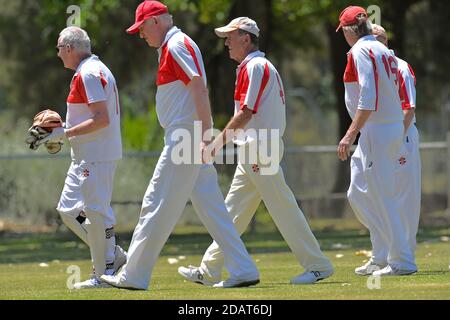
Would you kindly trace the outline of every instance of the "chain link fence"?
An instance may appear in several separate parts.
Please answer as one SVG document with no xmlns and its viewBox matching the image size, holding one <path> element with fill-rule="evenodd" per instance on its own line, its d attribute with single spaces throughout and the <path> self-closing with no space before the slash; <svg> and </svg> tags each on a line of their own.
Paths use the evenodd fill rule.
<svg viewBox="0 0 450 320">
<path fill-rule="evenodd" d="M 28 154 L 0 156 L 0 221 L 9 221 L 15 223 L 33 225 L 57 225 L 61 222 L 55 208 L 64 183 L 66 172 L 70 164 L 69 154 L 48 155 L 43 151 L 37 155 Z M 353 213 L 348 204 L 345 193 L 333 193 L 338 165 L 335 146 L 304 146 L 286 149 L 282 164 L 287 182 L 293 191 L 308 218 L 329 218 L 352 217 Z M 119 163 L 116 174 L 112 206 L 116 213 L 118 225 L 130 229 L 137 223 L 142 198 L 149 182 L 159 156 L 159 152 L 148 152 L 146 153 L 126 153 Z M 450 199 L 449 180 L 449 163 L 450 134 L 445 142 L 421 143 L 422 173 L 422 218 L 433 219 L 434 212 L 445 212 Z M 226 196 L 234 171 L 234 165 L 217 165 L 222 192 Z M 192 206 L 188 204 L 179 224 L 195 224 L 199 223 Z"/>
</svg>

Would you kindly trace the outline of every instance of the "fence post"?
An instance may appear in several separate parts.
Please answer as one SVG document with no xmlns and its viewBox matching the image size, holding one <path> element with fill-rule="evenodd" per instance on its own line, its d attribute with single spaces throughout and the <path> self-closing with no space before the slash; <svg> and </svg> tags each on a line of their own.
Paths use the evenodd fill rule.
<svg viewBox="0 0 450 320">
<path fill-rule="evenodd" d="M 446 135 L 447 153 L 447 157 L 446 161 L 447 165 L 447 207 L 447 213 L 450 213 L 450 130 Z"/>
</svg>

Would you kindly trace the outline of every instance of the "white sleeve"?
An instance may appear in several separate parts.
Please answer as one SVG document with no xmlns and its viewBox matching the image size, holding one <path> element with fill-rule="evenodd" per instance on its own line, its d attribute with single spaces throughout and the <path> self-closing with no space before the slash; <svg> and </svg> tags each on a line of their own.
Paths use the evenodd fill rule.
<svg viewBox="0 0 450 320">
<path fill-rule="evenodd" d="M 362 49 L 352 51 L 352 56 L 354 60 L 357 71 L 358 77 L 358 81 L 360 89 L 360 94 L 358 106 L 358 109 L 363 110 L 370 110 L 375 111 L 377 110 L 378 94 L 378 75 L 376 67 L 376 61 L 373 55 L 372 51 L 369 51 Z"/>
<path fill-rule="evenodd" d="M 92 104 L 98 102 L 105 101 L 107 100 L 106 95 L 104 88 L 107 83 L 103 76 L 99 73 L 100 74 L 94 74 L 90 72 L 82 74 L 82 79 L 85 91 L 88 104 Z"/>
<path fill-rule="evenodd" d="M 193 77 L 197 76 L 201 77 L 203 76 L 202 67 L 203 64 L 200 52 L 196 45 L 191 43 L 187 37 L 184 42 L 177 42 L 176 45 L 172 45 L 169 49 L 170 53 L 175 61 L 175 65 L 173 66 L 175 74 L 177 75 L 178 79 L 182 80 L 187 85 Z"/>
</svg>

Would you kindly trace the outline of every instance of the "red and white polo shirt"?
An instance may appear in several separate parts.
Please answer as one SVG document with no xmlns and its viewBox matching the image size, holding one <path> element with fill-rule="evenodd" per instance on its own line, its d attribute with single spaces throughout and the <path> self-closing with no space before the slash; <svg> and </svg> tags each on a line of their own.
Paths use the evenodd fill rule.
<svg viewBox="0 0 450 320">
<path fill-rule="evenodd" d="M 345 94 L 345 102 L 348 111 L 353 120 L 356 113 L 357 109 L 374 111 L 367 121 L 374 123 L 387 123 L 400 122 L 404 119 L 401 109 L 401 101 L 399 95 L 400 81 L 397 61 L 395 55 L 385 46 L 381 43 L 377 41 L 373 35 L 369 35 L 359 39 L 349 52 L 347 65 L 344 76 Z"/>
<path fill-rule="evenodd" d="M 235 104 L 235 114 L 240 110 L 246 108 L 252 110 L 253 114 L 252 118 L 241 133 L 233 140 L 236 144 L 240 145 L 254 141 L 256 139 L 265 139 L 265 135 L 257 135 L 259 129 L 266 129 L 269 135 L 271 129 L 278 130 L 280 139 L 283 136 L 286 125 L 286 118 L 285 114 L 286 110 L 284 90 L 282 80 L 277 71 L 270 61 L 265 58 L 265 54 L 260 51 L 256 51 L 249 54 L 241 63 L 238 67 L 236 72 L 237 76 L 234 98 Z M 251 132 L 256 130 L 256 136 Z"/>
<path fill-rule="evenodd" d="M 112 161 L 122 158 L 122 149 L 120 123 L 120 109 L 118 91 L 114 77 L 108 68 L 101 62 L 97 56 L 93 55 L 81 62 L 76 71 L 70 85 L 70 91 L 67 101 L 66 125 L 68 129 L 94 117 L 88 105 L 98 102 L 106 101 L 109 117 L 109 126 L 94 132 L 69 138 L 71 149 L 72 159 L 78 161 L 82 160 L 91 162 L 100 161 Z"/>
<path fill-rule="evenodd" d="M 193 97 L 187 86 L 194 76 L 198 76 L 202 77 L 206 86 L 207 80 L 201 53 L 195 42 L 180 30 L 176 27 L 172 27 L 168 32 L 162 46 L 158 49 L 159 59 L 159 65 L 156 83 L 157 84 L 156 103 L 157 116 L 162 127 L 167 128 L 182 125 L 193 125 L 194 121 L 198 119 Z"/>
</svg>

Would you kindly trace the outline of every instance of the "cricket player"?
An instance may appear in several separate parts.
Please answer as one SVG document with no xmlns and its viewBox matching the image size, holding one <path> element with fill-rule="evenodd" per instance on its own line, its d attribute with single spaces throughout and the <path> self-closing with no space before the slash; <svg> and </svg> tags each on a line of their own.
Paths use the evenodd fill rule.
<svg viewBox="0 0 450 320">
<path fill-rule="evenodd" d="M 67 101 L 66 128 L 55 128 L 52 133 L 40 142 L 58 140 L 66 136 L 70 141 L 72 162 L 67 174 L 64 187 L 57 208 L 65 225 L 89 246 L 94 267 L 94 274 L 92 278 L 74 285 L 76 289 L 105 287 L 107 285 L 98 279 L 101 274 L 112 274 L 126 262 L 126 254 L 115 242 L 114 226 L 116 222 L 113 210 L 110 206 L 116 163 L 122 156 L 119 98 L 115 78 L 108 68 L 91 51 L 91 44 L 87 32 L 77 27 L 69 27 L 61 31 L 56 47 L 58 57 L 62 60 L 64 67 L 75 71 L 70 86 L 70 90 Z"/>
<path fill-rule="evenodd" d="M 275 223 L 298 261 L 306 271 L 291 280 L 291 284 L 311 284 L 333 275 L 333 268 L 329 259 L 324 256 L 302 212 L 298 206 L 294 195 L 286 183 L 282 169 L 279 164 L 283 153 L 283 143 L 282 138 L 286 125 L 285 113 L 286 109 L 284 91 L 280 75 L 272 64 L 258 48 L 260 30 L 255 21 L 247 17 L 233 19 L 227 26 L 215 29 L 216 35 L 225 39 L 225 45 L 229 50 L 230 58 L 238 62 L 236 85 L 234 99 L 234 116 L 223 131 L 216 138 L 208 150 L 210 158 L 227 143 L 233 140 L 240 148 L 238 165 L 228 194 L 225 202 L 238 231 L 241 235 L 246 229 L 262 199 Z M 208 284 L 220 281 L 223 264 L 223 246 L 214 241 L 205 252 L 200 267 L 180 267 L 178 271 L 182 276 L 191 281 Z M 267 149 L 278 153 L 274 164 L 277 170 L 268 173 L 263 171 L 270 164 L 263 162 L 263 145 L 270 145 Z M 257 153 L 252 162 L 250 155 L 246 160 L 245 154 L 254 152 L 255 149 Z M 266 136 L 265 131 L 273 133 Z"/>
<path fill-rule="evenodd" d="M 372 258 L 364 265 L 355 269 L 357 275 L 367 275 L 372 274 L 376 276 L 413 274 L 417 270 L 414 261 L 413 253 L 408 245 L 405 224 L 400 215 L 399 208 L 401 203 L 397 190 L 396 166 L 402 145 L 404 129 L 403 116 L 399 94 L 400 80 L 398 76 L 398 64 L 394 55 L 372 35 L 371 26 L 365 9 L 357 6 L 350 6 L 343 10 L 339 18 L 340 22 L 336 32 L 342 28 L 346 40 L 351 47 L 348 56 L 348 61 L 344 76 L 346 107 L 353 121 L 345 135 L 340 142 L 337 151 L 339 159 L 343 161 L 347 160 L 350 154 L 350 149 L 360 132 L 358 145 L 351 159 L 351 182 L 347 194 L 350 204 L 361 223 L 369 229 L 373 250 Z M 388 243 L 388 256 L 382 254 L 382 249 L 376 246 L 380 243 Z M 378 236 L 384 241 L 377 241 Z"/>
<path fill-rule="evenodd" d="M 400 87 L 404 120 L 403 119 L 405 134 L 403 140 L 404 147 L 398 159 L 397 166 L 397 191 L 399 195 L 401 204 L 399 210 L 403 221 L 406 227 L 406 233 L 410 249 L 414 255 L 416 247 L 416 236 L 418 228 L 420 215 L 421 193 L 421 162 L 419 148 L 419 134 L 415 124 L 416 120 L 415 114 L 416 102 L 416 90 L 415 88 L 416 80 L 414 72 L 411 66 L 405 61 L 397 57 L 396 58 L 398 65 Z M 384 28 L 376 24 L 372 24 L 372 32 L 376 39 L 388 47 L 388 37 Z M 379 247 L 384 248 L 380 254 L 387 257 L 388 253 L 388 243 L 383 243 Z M 382 241 L 381 236 L 378 240 Z"/>
<path fill-rule="evenodd" d="M 200 218 L 214 239 L 225 249 L 225 265 L 230 275 L 228 279 L 216 285 L 223 288 L 251 286 L 260 282 L 257 268 L 251 259 L 234 226 L 227 210 L 218 184 L 217 173 L 213 165 L 190 162 L 175 163 L 174 152 L 178 147 L 179 141 L 173 134 L 183 129 L 194 136 L 194 121 L 201 120 L 203 133 L 212 128 L 212 121 L 207 88 L 206 76 L 201 53 L 195 42 L 174 25 L 167 7 L 158 1 L 144 1 L 137 7 L 135 24 L 126 31 L 131 34 L 139 33 L 150 47 L 158 48 L 159 60 L 157 79 L 156 109 L 159 121 L 165 132 L 165 145 L 155 169 L 154 173 L 144 197 L 139 221 L 132 238 L 126 263 L 116 276 L 102 276 L 102 280 L 116 287 L 144 290 L 148 288 L 153 268 L 163 246 L 181 215 L 189 196 Z M 191 150 L 200 152 L 206 148 L 208 142 L 201 136 L 198 144 L 193 140 Z"/>
</svg>

